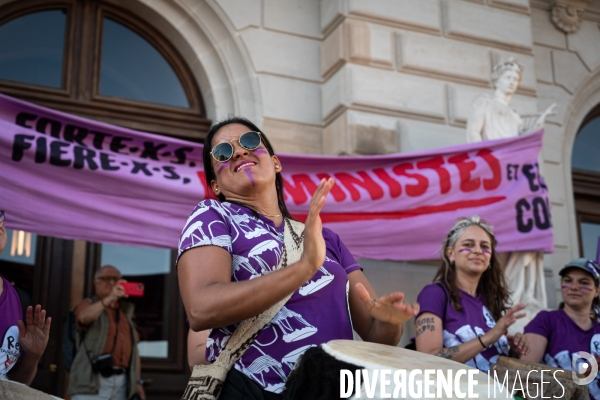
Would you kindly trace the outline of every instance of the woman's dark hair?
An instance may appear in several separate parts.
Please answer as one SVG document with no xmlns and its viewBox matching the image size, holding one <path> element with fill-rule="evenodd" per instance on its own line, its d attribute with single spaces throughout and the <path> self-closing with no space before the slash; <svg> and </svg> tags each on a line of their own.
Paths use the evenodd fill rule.
<svg viewBox="0 0 600 400">
<path fill-rule="evenodd" d="M 203 151 L 203 165 L 206 177 L 206 193 L 213 193 L 210 185 L 211 181 L 216 179 L 216 175 L 212 165 L 211 159 L 212 141 L 217 132 L 222 128 L 231 124 L 238 124 L 246 126 L 251 131 L 261 132 L 261 140 L 268 152 L 271 156 L 275 155 L 275 151 L 265 134 L 254 124 L 245 118 L 231 115 L 225 119 L 220 121 L 212 126 L 209 131 L 205 140 Z M 278 204 L 280 210 L 283 216 L 288 218 L 293 219 L 284 201 L 284 183 L 281 174 L 277 171 L 275 179 L 275 186 L 277 194 Z M 250 209 L 256 214 L 260 213 L 253 206 L 240 202 L 227 200 L 223 193 L 217 195 L 218 200 L 222 202 L 227 201 Z"/>
<path fill-rule="evenodd" d="M 484 230 L 490 237 L 492 256 L 490 262 L 490 267 L 486 269 L 480 278 L 477 289 L 477 292 L 483 296 L 483 301 L 496 321 L 500 319 L 505 311 L 509 309 L 509 300 L 510 294 L 508 290 L 502 266 L 499 259 L 496 249 L 497 242 L 493 233 L 492 228 L 487 221 L 481 220 L 479 216 L 475 215 L 470 218 L 461 218 L 456 221 L 453 227 L 448 234 L 442 246 L 442 258 L 443 262 L 436 274 L 434 282 L 440 281 L 445 284 L 449 291 L 451 303 L 453 308 L 458 311 L 462 311 L 463 309 L 459 302 L 460 300 L 460 295 L 458 290 L 456 268 L 454 262 L 451 262 L 446 252 L 447 247 L 453 248 L 457 241 L 466 229 L 471 226 L 477 226 Z"/>
<path fill-rule="evenodd" d="M 595 317 L 594 319 L 600 322 L 600 297 L 596 296 L 595 298 L 594 296 L 591 306 L 590 311 Z M 566 303 L 562 302 L 559 305 L 558 309 L 564 309 L 565 304 Z M 597 285 L 595 279 L 593 279 L 594 277 L 590 274 L 594 282 L 596 288 L 600 285 Z M 562 275 L 561 280 L 561 284 L 564 277 Z"/>
</svg>

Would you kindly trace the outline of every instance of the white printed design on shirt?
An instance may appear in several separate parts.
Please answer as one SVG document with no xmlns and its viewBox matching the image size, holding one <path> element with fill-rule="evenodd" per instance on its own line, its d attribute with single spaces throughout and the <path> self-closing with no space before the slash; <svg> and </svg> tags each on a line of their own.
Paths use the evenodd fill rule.
<svg viewBox="0 0 600 400">
<path fill-rule="evenodd" d="M 496 324 L 496 322 L 491 313 L 485 305 L 483 307 L 483 315 L 486 322 L 486 324 L 489 328 L 493 328 Z"/>
<path fill-rule="evenodd" d="M 304 285 L 300 287 L 299 292 L 302 296 L 306 296 L 310 294 L 314 293 L 320 290 L 326 286 L 334 280 L 334 276 L 330 273 L 322 266 L 321 266 L 318 271 L 313 278 L 314 278 L 321 274 L 321 276 L 314 280 L 310 280 Z"/>
<path fill-rule="evenodd" d="M 181 243 L 187 242 L 187 248 L 205 245 L 216 245 L 226 248 L 232 255 L 232 281 L 254 279 L 275 270 L 282 257 L 283 249 L 283 233 L 239 210 L 235 205 L 214 202 L 210 204 L 201 204 L 190 217 L 183 230 L 180 244 L 180 253 L 186 249 L 181 249 Z M 310 315 L 305 316 L 284 306 L 269 323 L 254 341 L 251 347 L 258 350 L 261 354 L 251 362 L 249 356 L 240 358 L 234 367 L 253 379 L 266 390 L 276 393 L 282 393 L 286 375 L 284 368 L 292 369 L 298 357 L 315 344 L 308 345 L 302 340 L 317 334 L 319 330 L 310 320 Z M 335 279 L 334 274 L 323 265 L 317 271 L 314 276 L 298 289 L 298 293 L 304 297 L 314 295 L 331 284 Z M 207 360 L 214 360 L 220 350 L 224 348 L 232 333 L 226 328 L 217 328 L 227 336 L 220 339 L 212 334 L 207 340 Z M 290 351 L 279 361 L 272 357 L 269 346 L 275 346 L 278 341 L 297 345 L 295 349 Z M 207 222 L 194 220 L 209 210 L 217 211 L 223 219 Z M 340 263 L 326 256 L 324 264 L 328 265 Z M 281 378 L 281 383 L 267 383 L 274 378 L 273 373 Z M 346 282 L 346 305 L 349 309 L 348 294 L 348 282 Z M 224 227 L 229 230 L 230 235 L 221 234 Z M 246 239 L 253 239 L 251 246 L 246 245 Z"/>
<path fill-rule="evenodd" d="M 544 363 L 549 366 L 566 370 L 572 370 L 573 354 L 577 353 L 570 353 L 569 350 L 564 350 L 555 354 L 554 357 L 547 352 L 544 356 Z M 594 398 L 599 399 L 600 397 L 600 374 L 598 374 L 594 380 L 590 383 L 588 385 L 590 393 Z M 595 334 L 590 341 L 590 352 L 592 355 L 599 352 L 600 348 L 600 334 Z M 585 359 L 579 357 L 576 358 L 577 368 L 578 369 L 580 363 L 585 362 Z"/>
<path fill-rule="evenodd" d="M 445 330 L 443 332 L 443 341 L 446 348 L 457 346 L 475 339 L 479 336 L 481 336 L 485 333 L 482 328 L 475 326 L 474 328 L 467 324 L 456 330 L 455 335 Z M 492 359 L 488 360 L 480 353 L 472 359 L 466 362 L 465 364 L 474 368 L 476 368 L 486 372 L 490 370 L 490 364 L 497 361 L 497 356 L 492 357 Z M 508 342 L 505 336 L 503 334 L 498 342 L 494 344 L 500 354 L 508 354 Z"/>
<path fill-rule="evenodd" d="M 287 343 L 294 342 L 313 335 L 318 332 L 318 329 L 305 320 L 301 315 L 283 306 L 270 323 L 278 326 L 284 334 L 283 335 L 283 340 Z"/>
<path fill-rule="evenodd" d="M 16 363 L 20 355 L 19 331 L 17 326 L 15 325 L 8 328 L 4 335 L 0 349 L 0 375 L 6 375 Z"/>
<path fill-rule="evenodd" d="M 595 380 L 588 384 L 591 395 L 596 399 L 600 399 L 600 373 L 597 373 Z M 590 352 L 592 355 L 596 354 L 600 354 L 600 334 L 594 334 L 590 342 Z"/>
<path fill-rule="evenodd" d="M 239 370 L 259 383 L 265 390 L 277 393 L 282 393 L 285 385 L 286 375 L 282 368 L 282 364 L 270 356 L 266 354 L 258 347 L 254 345 L 249 346 L 252 347 L 259 351 L 262 355 L 255 359 L 250 365 L 246 367 L 241 359 L 235 364 L 235 368 Z M 267 384 L 262 373 L 269 372 L 269 370 L 273 370 L 281 378 L 282 382 L 274 385 L 270 384 Z"/>
</svg>

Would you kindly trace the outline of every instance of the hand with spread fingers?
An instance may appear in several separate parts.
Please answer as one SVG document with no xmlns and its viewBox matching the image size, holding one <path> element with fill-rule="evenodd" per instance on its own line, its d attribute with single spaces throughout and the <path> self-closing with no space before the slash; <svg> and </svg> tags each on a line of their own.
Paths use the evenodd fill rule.
<svg viewBox="0 0 600 400">
<path fill-rule="evenodd" d="M 522 318 L 526 315 L 524 312 L 518 313 L 519 311 L 524 309 L 526 305 L 519 303 L 506 312 L 496 323 L 494 327 L 484 335 L 481 337 L 485 338 L 485 343 L 494 343 L 499 340 L 502 335 L 506 335 L 509 327 L 518 319 Z"/>
<path fill-rule="evenodd" d="M 529 347 L 529 343 L 527 337 L 521 333 L 517 333 L 514 335 L 506 335 L 510 348 L 514 352 L 520 357 L 520 356 L 529 354 L 530 350 Z"/>
<path fill-rule="evenodd" d="M 320 183 L 312 197 L 310 202 L 308 215 L 305 223 L 303 251 L 301 258 L 301 262 L 309 268 L 309 276 L 313 276 L 322 265 L 325 259 L 326 246 L 322 231 L 322 222 L 319 214 L 326 202 L 326 197 L 336 182 L 330 177 L 328 180 L 323 179 Z"/>
<path fill-rule="evenodd" d="M 17 323 L 19 331 L 19 342 L 26 355 L 36 356 L 39 359 L 42 355 L 46 347 L 48 342 L 51 323 L 51 317 L 46 318 L 46 311 L 41 309 L 41 305 L 38 304 L 35 308 L 35 312 L 31 306 L 27 307 L 26 318 L 27 326 L 20 319 Z"/>
<path fill-rule="evenodd" d="M 355 287 L 358 294 L 371 316 L 375 319 L 386 323 L 399 325 L 418 315 L 420 307 L 417 302 L 409 304 L 404 301 L 404 293 L 400 292 L 395 292 L 384 295 L 376 299 L 372 298 L 363 284 L 357 283 Z"/>
</svg>

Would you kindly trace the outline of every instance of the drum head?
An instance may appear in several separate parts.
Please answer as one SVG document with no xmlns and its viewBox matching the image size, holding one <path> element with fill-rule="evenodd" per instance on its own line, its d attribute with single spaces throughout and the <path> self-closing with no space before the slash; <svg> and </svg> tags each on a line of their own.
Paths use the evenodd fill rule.
<svg viewBox="0 0 600 400">
<path fill-rule="evenodd" d="M 20 383 L 12 381 L 0 379 L 0 399 L 5 400 L 61 400 L 56 397 L 51 396 L 42 392 L 29 387 Z"/>
<path fill-rule="evenodd" d="M 343 340 L 335 340 L 323 345 L 323 349 L 338 360 L 357 365 L 369 370 L 391 370 L 393 375 L 396 370 L 406 370 L 407 378 L 411 371 L 418 370 L 422 371 L 416 379 L 423 381 L 423 370 L 440 370 L 447 377 L 448 371 L 452 371 L 452 380 L 454 385 L 454 378 L 458 371 L 467 371 L 460 376 L 458 389 L 462 392 L 468 391 L 469 376 L 468 371 L 477 371 L 472 375 L 475 380 L 473 390 L 480 398 L 508 398 L 512 400 L 512 396 L 508 397 L 506 388 L 503 394 L 490 395 L 487 374 L 461 363 L 435 356 L 407 349 L 391 346 L 359 341 Z M 432 387 L 431 392 L 436 393 L 437 389 L 437 382 Z M 459 397 L 440 397 L 446 399 Z M 390 387 L 394 387 L 393 379 Z"/>
<path fill-rule="evenodd" d="M 333 351 L 333 355 L 340 359 L 345 357 L 349 357 L 353 359 L 353 364 L 364 366 L 371 364 L 377 365 L 382 369 L 390 369 L 394 370 L 403 369 L 409 371 L 418 369 L 422 370 L 427 369 L 437 369 L 457 371 L 460 370 L 475 370 L 464 364 L 436 356 L 398 347 L 367 342 L 346 340 L 335 340 L 327 343 L 327 346 Z M 487 374 L 482 373 L 475 375 L 480 379 L 487 384 Z"/>
</svg>

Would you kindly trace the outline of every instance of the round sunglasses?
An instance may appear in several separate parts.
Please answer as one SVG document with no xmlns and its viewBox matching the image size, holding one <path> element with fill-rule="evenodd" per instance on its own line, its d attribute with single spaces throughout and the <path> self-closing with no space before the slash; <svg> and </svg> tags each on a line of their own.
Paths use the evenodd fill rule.
<svg viewBox="0 0 600 400">
<path fill-rule="evenodd" d="M 250 131 L 241 135 L 238 139 L 234 139 L 228 142 L 224 142 L 220 143 L 213 147 L 210 153 L 214 160 L 218 162 L 225 162 L 231 159 L 234 153 L 234 149 L 232 142 L 237 140 L 242 148 L 251 151 L 256 149 L 260 146 L 261 142 L 261 137 L 260 132 Z"/>
</svg>

